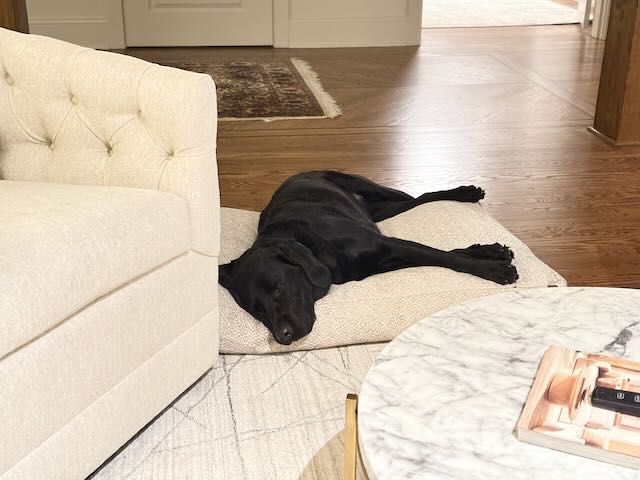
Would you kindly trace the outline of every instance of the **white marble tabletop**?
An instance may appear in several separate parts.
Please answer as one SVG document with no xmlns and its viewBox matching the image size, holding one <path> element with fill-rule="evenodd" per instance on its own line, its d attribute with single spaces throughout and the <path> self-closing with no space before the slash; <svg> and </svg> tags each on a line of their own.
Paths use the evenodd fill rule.
<svg viewBox="0 0 640 480">
<path fill-rule="evenodd" d="M 423 320 L 404 331 L 383 350 L 368 373 L 360 393 L 358 412 L 360 449 L 370 480 L 449 479 L 524 479 L 565 480 L 640 479 L 640 472 L 520 442 L 515 438 L 513 431 L 542 355 L 547 347 L 554 344 L 589 352 L 605 352 L 640 360 L 640 290 L 599 288 L 551 288 L 530 290 L 518 290 L 477 300 L 445 310 Z"/>
</svg>

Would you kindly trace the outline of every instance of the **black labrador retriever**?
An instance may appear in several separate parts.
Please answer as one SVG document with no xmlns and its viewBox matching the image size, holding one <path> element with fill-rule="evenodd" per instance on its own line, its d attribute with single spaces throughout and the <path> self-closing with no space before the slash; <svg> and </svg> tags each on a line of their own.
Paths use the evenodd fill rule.
<svg viewBox="0 0 640 480">
<path fill-rule="evenodd" d="M 311 332 L 315 320 L 314 303 L 327 294 L 331 285 L 362 279 L 375 274 L 416 266 L 439 266 L 474 275 L 502 284 L 512 284 L 519 277 L 512 263 L 513 254 L 509 248 L 499 244 L 475 245 L 462 249 L 443 251 L 413 242 L 382 235 L 375 223 L 403 212 L 424 203 L 441 200 L 477 202 L 484 197 L 484 190 L 474 186 L 462 186 L 451 190 L 427 193 L 415 198 L 405 193 L 381 186 L 363 177 L 328 171 L 301 173 L 286 180 L 275 193 L 266 209 L 261 213 L 257 238 L 253 245 L 237 259 L 219 267 L 219 280 L 241 307 L 265 324 L 279 343 L 287 345 Z"/>
</svg>

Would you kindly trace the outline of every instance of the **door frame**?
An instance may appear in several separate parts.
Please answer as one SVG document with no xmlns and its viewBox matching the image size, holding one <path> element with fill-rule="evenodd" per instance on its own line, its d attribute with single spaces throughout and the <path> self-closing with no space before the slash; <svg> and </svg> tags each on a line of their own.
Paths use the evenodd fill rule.
<svg viewBox="0 0 640 480">
<path fill-rule="evenodd" d="M 109 48 L 116 49 L 122 49 L 126 48 L 126 40 L 124 24 L 123 4 L 124 0 L 107 0 L 108 6 L 108 24 Z"/>
</svg>

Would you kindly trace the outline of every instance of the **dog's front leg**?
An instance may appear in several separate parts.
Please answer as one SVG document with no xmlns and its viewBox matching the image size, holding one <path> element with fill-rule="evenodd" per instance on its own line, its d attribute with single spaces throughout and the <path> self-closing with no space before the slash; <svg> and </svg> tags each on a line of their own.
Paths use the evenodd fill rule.
<svg viewBox="0 0 640 480">
<path fill-rule="evenodd" d="M 511 263 L 511 258 L 484 258 L 476 257 L 463 253 L 459 250 L 450 252 L 437 249 L 417 243 L 392 237 L 381 237 L 379 254 L 375 264 L 369 267 L 376 270 L 370 274 L 381 273 L 410 267 L 423 266 L 435 266 L 447 268 L 460 272 L 467 273 L 501 284 L 510 284 L 515 282 L 518 277 L 516 269 Z"/>
</svg>

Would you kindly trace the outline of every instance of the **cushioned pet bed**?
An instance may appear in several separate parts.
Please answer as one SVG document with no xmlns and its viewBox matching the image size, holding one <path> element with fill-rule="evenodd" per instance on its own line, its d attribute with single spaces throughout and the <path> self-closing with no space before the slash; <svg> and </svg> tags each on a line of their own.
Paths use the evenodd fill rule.
<svg viewBox="0 0 640 480">
<path fill-rule="evenodd" d="M 515 288 L 531 288 L 553 286 L 566 286 L 566 280 L 535 256 L 529 248 L 490 216 L 480 204 L 441 201 L 423 205 L 378 224 L 383 234 L 414 241 L 445 250 L 465 247 L 477 243 L 501 243 L 511 247 L 515 255 L 514 262 L 520 277 L 516 284 L 503 286 L 474 276 L 438 267 L 416 267 L 373 276 L 361 281 L 332 286 L 329 294 L 316 303 L 317 319 L 312 332 L 306 337 L 288 346 L 278 344 L 263 325 L 238 306 L 227 290 L 220 286 L 220 353 L 254 354 L 323 348 L 354 344 L 389 341 L 408 326 L 428 315 L 454 304 Z M 240 256 L 256 239 L 259 212 L 222 208 L 222 249 L 219 262 L 223 264 Z"/>
</svg>

